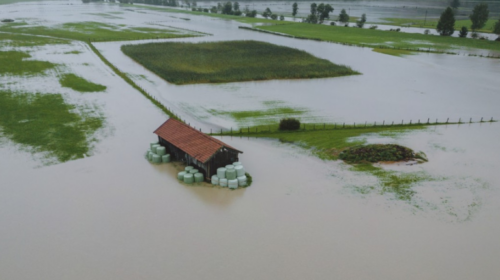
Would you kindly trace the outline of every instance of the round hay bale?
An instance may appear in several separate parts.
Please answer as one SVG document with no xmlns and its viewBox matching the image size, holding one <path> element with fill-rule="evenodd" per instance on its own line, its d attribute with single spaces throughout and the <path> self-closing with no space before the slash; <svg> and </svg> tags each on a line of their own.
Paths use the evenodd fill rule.
<svg viewBox="0 0 500 280">
<path fill-rule="evenodd" d="M 234 162 L 233 164 L 235 167 L 239 165 L 243 165 L 242 164 L 241 162 Z"/>
<path fill-rule="evenodd" d="M 226 168 L 222 167 L 220 168 L 218 168 L 217 171 L 217 175 L 218 177 L 223 179 L 226 178 Z"/>
<path fill-rule="evenodd" d="M 159 145 L 159 142 L 157 141 L 152 142 L 150 144 L 150 148 L 152 149 L 154 145 Z"/>
<path fill-rule="evenodd" d="M 187 173 L 185 174 L 184 175 L 184 183 L 191 184 L 195 181 L 194 180 L 193 174 Z"/>
<path fill-rule="evenodd" d="M 244 174 L 243 176 L 237 177 L 239 187 L 240 186 L 246 186 L 247 184 L 247 178 Z"/>
<path fill-rule="evenodd" d="M 211 178 L 211 181 L 212 185 L 219 185 L 219 177 L 217 175 L 213 175 Z"/>
<path fill-rule="evenodd" d="M 230 180 L 232 180 L 236 179 L 237 175 L 236 170 L 234 169 L 227 169 L 226 172 L 226 178 Z"/>
<path fill-rule="evenodd" d="M 226 165 L 226 167 L 225 168 L 229 170 L 230 169 L 234 169 L 234 165 Z"/>
<path fill-rule="evenodd" d="M 186 166 L 185 169 L 185 171 L 189 171 L 194 168 L 191 166 Z"/>
<path fill-rule="evenodd" d="M 152 156 L 155 154 L 151 151 L 148 151 L 147 157 L 149 161 L 152 161 Z"/>
<path fill-rule="evenodd" d="M 161 146 L 158 144 L 156 144 L 152 146 L 151 149 L 154 154 L 158 153 L 157 152 L 157 148 Z"/>
<path fill-rule="evenodd" d="M 243 166 L 241 165 L 237 165 L 239 166 L 235 166 L 235 169 L 237 173 L 237 177 L 244 176 L 245 174 L 245 170 Z"/>
<path fill-rule="evenodd" d="M 232 189 L 234 189 L 238 188 L 238 180 L 236 179 L 232 179 L 234 180 L 228 180 L 228 187 Z"/>
<path fill-rule="evenodd" d="M 166 148 L 162 146 L 156 148 L 156 153 L 161 156 L 165 155 L 166 153 Z"/>
<path fill-rule="evenodd" d="M 153 154 L 152 158 L 152 162 L 155 163 L 161 163 L 161 157 L 159 155 L 155 154 Z"/>
<path fill-rule="evenodd" d="M 191 169 L 190 168 L 189 173 L 194 174 L 199 172 L 198 169 L 193 169 L 195 168 Z"/>
<path fill-rule="evenodd" d="M 187 173 L 184 171 L 182 171 L 178 173 L 178 180 L 184 180 L 184 175 Z"/>
<path fill-rule="evenodd" d="M 167 163 L 170 162 L 170 154 L 167 154 L 162 156 L 162 161 L 163 163 Z"/>
<path fill-rule="evenodd" d="M 222 187 L 227 187 L 228 185 L 228 180 L 224 178 L 220 178 L 219 181 L 219 185 Z"/>
<path fill-rule="evenodd" d="M 198 182 L 203 182 L 204 177 L 202 173 L 196 173 L 195 172 L 194 177 L 195 182 L 200 183 Z"/>
</svg>

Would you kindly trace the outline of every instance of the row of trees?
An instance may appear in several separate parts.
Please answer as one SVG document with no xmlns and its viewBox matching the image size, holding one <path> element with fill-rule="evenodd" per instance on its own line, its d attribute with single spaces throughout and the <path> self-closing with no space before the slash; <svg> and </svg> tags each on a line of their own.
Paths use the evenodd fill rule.
<svg viewBox="0 0 500 280">
<path fill-rule="evenodd" d="M 442 13 L 437 25 L 436 29 L 440 35 L 445 36 L 450 36 L 454 33 L 455 29 L 455 17 L 454 12 L 452 8 L 456 8 L 459 6 L 459 2 L 454 0 L 451 4 L 454 5 L 449 7 Z M 469 17 L 472 23 L 470 27 L 474 33 L 475 32 L 484 27 L 489 17 L 489 13 L 488 4 L 482 3 L 475 6 L 472 12 Z M 467 27 L 463 26 L 460 31 L 459 37 L 466 37 L 468 33 Z M 500 35 L 500 18 L 499 21 L 495 24 L 493 32 Z"/>
</svg>

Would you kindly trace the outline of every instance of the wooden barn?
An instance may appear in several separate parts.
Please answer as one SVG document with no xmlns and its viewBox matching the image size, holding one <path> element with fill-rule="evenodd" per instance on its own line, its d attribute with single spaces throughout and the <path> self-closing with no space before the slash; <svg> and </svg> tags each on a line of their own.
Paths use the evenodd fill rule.
<svg viewBox="0 0 500 280">
<path fill-rule="evenodd" d="M 159 138 L 160 145 L 165 147 L 167 152 L 173 160 L 178 160 L 195 167 L 204 175 L 207 180 L 210 180 L 211 176 L 217 173 L 217 168 L 225 166 L 239 160 L 238 155 L 243 152 L 236 149 L 226 144 L 221 141 L 203 133 L 177 120 L 170 118 L 157 129 L 154 132 Z"/>
</svg>

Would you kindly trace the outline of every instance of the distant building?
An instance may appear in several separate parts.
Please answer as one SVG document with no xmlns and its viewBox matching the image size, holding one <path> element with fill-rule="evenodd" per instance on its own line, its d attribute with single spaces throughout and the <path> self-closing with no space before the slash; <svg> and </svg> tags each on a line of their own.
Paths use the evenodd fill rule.
<svg viewBox="0 0 500 280">
<path fill-rule="evenodd" d="M 172 159 L 182 161 L 189 165 L 195 166 L 203 174 L 208 181 L 212 176 L 217 173 L 217 168 L 225 166 L 234 162 L 239 161 L 238 156 L 242 152 L 228 145 L 217 139 L 203 133 L 177 120 L 170 118 L 157 129 L 153 132 L 159 137 L 159 144 L 166 147 L 166 152 L 170 154 Z"/>
</svg>

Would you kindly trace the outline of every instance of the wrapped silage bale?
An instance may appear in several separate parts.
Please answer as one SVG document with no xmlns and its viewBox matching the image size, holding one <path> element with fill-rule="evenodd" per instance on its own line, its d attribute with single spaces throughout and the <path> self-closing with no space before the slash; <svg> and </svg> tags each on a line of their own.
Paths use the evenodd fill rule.
<svg viewBox="0 0 500 280">
<path fill-rule="evenodd" d="M 244 175 L 242 176 L 237 177 L 239 187 L 240 186 L 246 186 L 247 184 L 247 177 Z"/>
<path fill-rule="evenodd" d="M 154 141 L 150 143 L 150 148 L 152 149 L 154 145 L 158 145 L 160 143 L 158 141 Z"/>
<path fill-rule="evenodd" d="M 237 172 L 237 177 L 243 176 L 245 175 L 245 171 L 243 166 L 241 165 L 237 165 L 239 166 L 235 166 L 236 174 Z"/>
<path fill-rule="evenodd" d="M 185 172 L 186 170 L 187 172 L 191 170 L 192 169 L 194 168 L 191 166 L 186 166 L 185 168 Z"/>
<path fill-rule="evenodd" d="M 184 175 L 184 182 L 188 184 L 192 184 L 194 181 L 194 179 L 193 174 L 187 173 L 185 174 Z"/>
<path fill-rule="evenodd" d="M 237 175 L 235 174 L 237 174 L 235 169 L 227 169 L 226 172 L 226 178 L 230 180 L 232 180 L 236 179 Z"/>
<path fill-rule="evenodd" d="M 190 168 L 189 173 L 194 174 L 198 173 L 199 172 L 198 169 L 193 169 L 195 168 L 191 169 Z"/>
<path fill-rule="evenodd" d="M 220 178 L 219 181 L 219 185 L 222 187 L 227 187 L 228 185 L 228 180 L 224 178 Z"/>
<path fill-rule="evenodd" d="M 228 180 L 228 187 L 232 189 L 234 189 L 238 188 L 238 180 L 236 179 L 232 179 L 234 180 Z"/>
<path fill-rule="evenodd" d="M 187 173 L 184 171 L 182 171 L 178 173 L 178 179 L 180 180 L 184 180 L 184 175 Z"/>
<path fill-rule="evenodd" d="M 148 151 L 147 157 L 149 161 L 152 161 L 152 157 L 154 153 L 152 151 Z"/>
<path fill-rule="evenodd" d="M 162 146 L 158 147 L 156 149 L 156 154 L 159 154 L 157 155 L 162 156 L 166 154 L 166 148 Z"/>
<path fill-rule="evenodd" d="M 220 168 L 218 168 L 217 171 L 217 176 L 221 179 L 225 179 L 226 177 L 226 168 L 222 167 Z"/>
<path fill-rule="evenodd" d="M 154 145 L 153 145 L 151 149 L 154 154 L 157 154 L 157 148 L 162 146 L 158 145 L 160 144 L 156 144 Z"/>
<path fill-rule="evenodd" d="M 167 155 L 164 155 L 160 158 L 162 158 L 162 162 L 165 163 L 171 162 L 170 161 L 170 154 L 165 154 Z"/>
<path fill-rule="evenodd" d="M 225 168 L 229 170 L 230 169 L 234 169 L 234 165 L 226 165 L 226 167 Z"/>
<path fill-rule="evenodd" d="M 153 154 L 152 157 L 152 162 L 155 163 L 161 163 L 161 157 L 159 155 L 155 154 Z"/>
<path fill-rule="evenodd" d="M 217 175 L 213 175 L 211 178 L 211 181 L 212 185 L 219 185 L 219 177 Z"/>
<path fill-rule="evenodd" d="M 202 173 L 196 173 L 195 172 L 194 177 L 195 182 L 200 183 L 198 182 L 203 182 L 203 179 L 204 177 Z"/>
<path fill-rule="evenodd" d="M 242 165 L 241 162 L 235 162 L 234 161 L 233 166 L 237 167 L 235 166 Z"/>
</svg>

